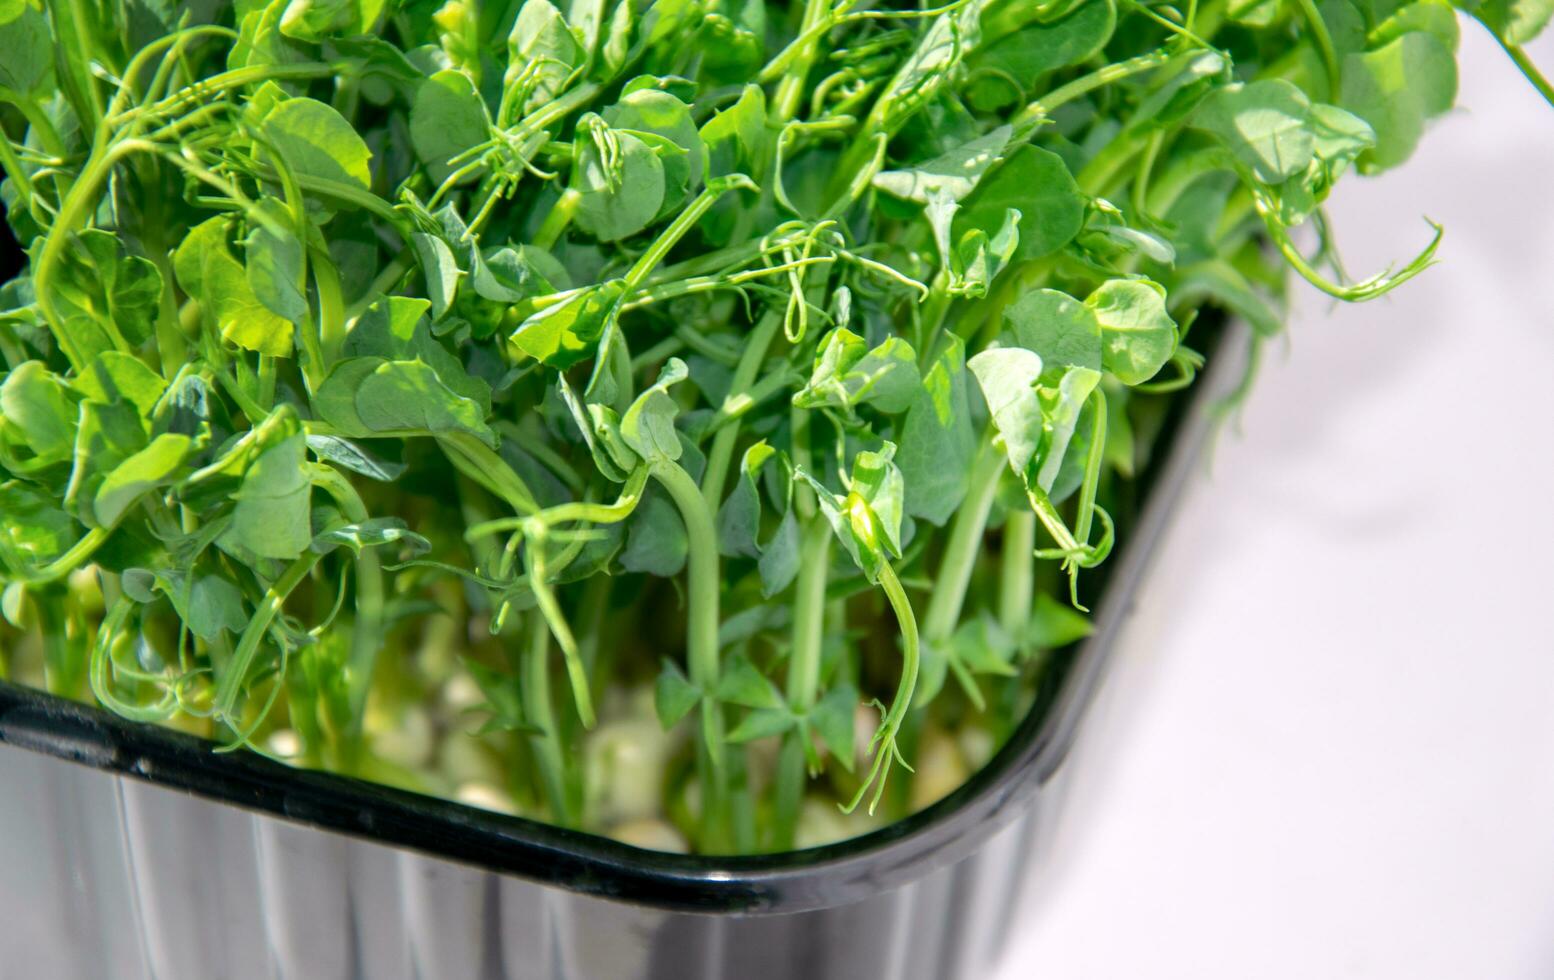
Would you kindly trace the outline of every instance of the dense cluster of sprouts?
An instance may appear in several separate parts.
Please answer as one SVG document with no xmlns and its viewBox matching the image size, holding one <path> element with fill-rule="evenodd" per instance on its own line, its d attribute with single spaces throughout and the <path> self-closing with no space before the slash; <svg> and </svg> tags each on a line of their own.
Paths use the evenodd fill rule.
<svg viewBox="0 0 1554 980">
<path fill-rule="evenodd" d="M 1439 237 L 1399 269 L 1351 281 L 1334 254 L 1320 205 L 1341 175 L 1395 166 L 1455 96 L 1456 14 L 1435 0 L 959 0 L 939 5 L 863 0 L 203 0 L 0 0 L 0 193 L 21 268 L 0 291 L 0 675 L 239 747 L 657 846 L 720 852 L 778 850 L 854 833 L 953 790 L 1051 689 L 1061 650 L 1086 634 L 1085 576 L 1126 532 L 1158 432 L 1205 359 L 1191 324 L 1206 305 L 1230 311 L 1261 337 L 1278 330 L 1286 268 L 1341 300 L 1376 297 L 1428 266 Z M 1546 3 L 1496 0 L 1474 10 L 1540 85 L 1520 46 L 1549 17 Z"/>
</svg>

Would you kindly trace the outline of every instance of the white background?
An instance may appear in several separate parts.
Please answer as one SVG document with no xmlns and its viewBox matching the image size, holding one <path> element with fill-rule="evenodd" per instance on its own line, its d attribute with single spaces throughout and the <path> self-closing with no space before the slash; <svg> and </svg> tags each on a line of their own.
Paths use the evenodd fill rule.
<svg viewBox="0 0 1554 980">
<path fill-rule="evenodd" d="M 1554 117 L 1480 27 L 1464 22 L 1459 110 L 1433 126 L 1411 164 L 1378 178 L 1347 181 L 1332 206 L 1349 271 L 1359 276 L 1411 255 L 1428 239 L 1423 213 L 1447 226 L 1439 265 L 1383 300 L 1340 308 L 1301 284 L 1287 350 L 1272 346 L 1238 433 L 1227 433 L 1188 497 L 1152 575 L 1130 635 L 1083 732 L 1053 860 L 1033 870 L 1045 899 L 1023 912 L 997 980 L 1231 978 L 1469 980 L 1554 977 L 1554 345 Z M 1554 69 L 1554 42 L 1531 49 L 1546 70 Z"/>
</svg>

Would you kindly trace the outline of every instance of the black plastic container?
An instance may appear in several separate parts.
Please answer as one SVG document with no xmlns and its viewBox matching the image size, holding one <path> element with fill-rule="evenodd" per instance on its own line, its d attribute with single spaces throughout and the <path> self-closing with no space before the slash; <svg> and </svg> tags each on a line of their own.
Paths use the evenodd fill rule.
<svg viewBox="0 0 1554 980">
<path fill-rule="evenodd" d="M 1145 508 L 1107 579 L 1094 636 L 1077 652 L 1049 709 L 1031 716 L 991 762 L 955 793 L 905 821 L 840 844 L 773 856 L 722 858 L 670 855 L 328 774 L 296 770 L 248 753 L 214 754 L 207 742 L 0 682 L 0 977 L 189 980 L 224 978 L 527 980 L 854 978 L 950 980 L 986 969 L 1009 930 L 1061 793 L 1064 760 L 1142 582 L 1146 566 L 1211 427 L 1210 404 L 1239 376 L 1246 349 L 1241 330 L 1229 330 L 1216 346 L 1213 370 L 1186 405 L 1150 478 Z"/>
</svg>

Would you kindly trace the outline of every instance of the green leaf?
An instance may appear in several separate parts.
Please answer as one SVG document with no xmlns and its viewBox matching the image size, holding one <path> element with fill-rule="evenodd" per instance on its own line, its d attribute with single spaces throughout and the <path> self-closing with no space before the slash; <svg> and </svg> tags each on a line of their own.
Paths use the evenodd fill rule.
<svg viewBox="0 0 1554 980">
<path fill-rule="evenodd" d="M 1094 634 L 1094 626 L 1086 616 L 1067 603 L 1059 601 L 1046 593 L 1037 595 L 1034 611 L 1027 623 L 1023 641 L 1035 649 L 1058 649 Z"/>
<path fill-rule="evenodd" d="M 1311 123 L 1311 102 L 1301 89 L 1285 79 L 1264 79 L 1250 83 L 1224 86 L 1205 99 L 1193 116 L 1193 125 L 1212 133 L 1263 183 L 1276 184 L 1307 169 L 1315 153 L 1315 136 Z"/>
<path fill-rule="evenodd" d="M 1010 677 L 1017 675 L 1017 669 L 1011 664 L 1015 651 L 1015 643 L 991 616 L 984 613 L 961 623 L 951 639 L 952 658 L 972 673 Z"/>
<path fill-rule="evenodd" d="M 784 707 L 785 701 L 773 683 L 747 660 L 742 657 L 733 660 L 720 676 L 715 696 L 720 700 L 729 703 L 757 709 L 775 709 Z"/>
<path fill-rule="evenodd" d="M 75 446 L 78 410 L 69 388 L 40 361 L 27 361 L 8 373 L 0 384 L 0 419 L 4 424 L 4 430 L 19 434 L 39 465 L 48 465 L 70 460 Z"/>
<path fill-rule="evenodd" d="M 77 519 L 90 526 L 98 525 L 93 502 L 102 483 L 114 469 L 146 446 L 147 438 L 143 420 L 129 404 L 122 402 L 110 404 L 88 401 L 81 403 L 70 479 L 66 489 L 65 504 Z"/>
<path fill-rule="evenodd" d="M 1043 4 L 1006 3 L 987 12 L 982 29 L 992 42 L 977 50 L 969 60 L 970 71 L 977 80 L 969 92 L 976 108 L 989 110 L 1023 99 L 1045 73 L 1084 62 L 1096 55 L 1111 37 L 1116 25 L 1116 5 L 1108 0 L 1059 6 L 1057 18 L 1047 21 L 1052 12 Z"/>
<path fill-rule="evenodd" d="M 967 392 L 963 341 L 952 335 L 946 348 L 927 373 L 903 421 L 896 460 L 905 480 L 905 510 L 909 515 L 942 526 L 963 501 L 976 444 Z"/>
<path fill-rule="evenodd" d="M 892 336 L 870 351 L 861 337 L 840 326 L 822 339 L 817 349 L 812 375 L 807 385 L 792 397 L 794 407 L 810 409 L 833 407 L 849 411 L 867 404 L 887 414 L 899 414 L 911 405 L 921 384 L 914 350 L 905 340 Z"/>
<path fill-rule="evenodd" d="M 1042 430 L 1036 457 L 1039 463 L 1034 481 L 1042 490 L 1053 493 L 1086 401 L 1101 381 L 1101 372 L 1085 367 L 1066 367 L 1054 385 L 1047 383 L 1038 388 L 1042 419 Z"/>
<path fill-rule="evenodd" d="M 592 357 L 607 327 L 618 314 L 625 290 L 623 280 L 614 279 L 578 292 L 563 302 L 550 306 L 526 319 L 511 335 L 510 341 L 522 353 L 553 367 L 564 369 Z"/>
<path fill-rule="evenodd" d="M 1554 0 L 1490 0 L 1482 3 L 1465 2 L 1461 5 L 1477 17 L 1504 42 L 1511 45 L 1525 45 L 1538 37 L 1554 15 Z"/>
<path fill-rule="evenodd" d="M 219 216 L 194 226 L 174 253 L 174 270 L 180 285 L 189 295 L 199 301 L 202 319 L 214 329 L 221 339 L 251 351 L 274 356 L 289 356 L 293 349 L 294 323 L 265 307 L 254 293 L 245 270 L 227 251 L 227 219 Z"/>
<path fill-rule="evenodd" d="M 245 612 L 241 593 L 236 586 L 224 578 L 214 574 L 187 575 L 187 595 L 180 612 L 192 633 L 208 643 L 217 641 L 222 633 L 240 634 L 248 622 L 249 617 Z"/>
<path fill-rule="evenodd" d="M 224 632 L 240 633 L 250 619 L 244 612 L 242 594 L 235 585 L 218 575 L 166 569 L 128 568 L 122 573 L 121 581 L 125 594 L 135 601 L 148 604 L 157 600 L 157 593 L 165 595 L 181 619 L 196 636 L 208 642 L 217 641 Z"/>
<path fill-rule="evenodd" d="M 288 560 L 298 557 L 309 547 L 313 537 L 311 525 L 311 484 L 305 471 L 306 437 L 292 418 L 287 424 L 275 427 L 275 433 L 243 475 L 241 485 L 233 496 L 235 501 L 231 524 L 220 540 L 223 547 L 240 549 L 259 557 Z"/>
<path fill-rule="evenodd" d="M 191 441 L 187 435 L 165 433 L 154 438 L 146 448 L 130 456 L 113 469 L 98 486 L 93 507 L 98 524 L 105 527 L 114 526 L 126 510 L 139 500 L 146 492 L 171 484 L 179 473 L 189 453 Z"/>
<path fill-rule="evenodd" d="M 1083 226 L 1085 201 L 1062 158 L 1046 150 L 1027 145 L 1011 154 L 1005 163 L 981 181 L 976 191 L 966 199 L 955 221 L 956 234 L 963 235 L 970 229 L 979 229 L 991 239 L 998 235 L 1011 208 L 1020 213 L 1018 245 L 1014 254 L 1014 260 L 1034 259 L 1051 254 L 1072 240 Z"/>
<path fill-rule="evenodd" d="M 952 274 L 949 289 L 951 295 L 976 299 L 985 296 L 991 283 L 1013 259 L 1019 244 L 1019 224 L 1023 215 L 1017 209 L 1009 209 L 1006 213 L 1004 223 L 991 238 L 982 229 L 974 228 L 967 232 L 957 247 L 951 265 Z"/>
<path fill-rule="evenodd" d="M 1100 322 L 1092 308 L 1057 290 L 1042 289 L 1026 293 L 1004 310 L 1005 324 L 1012 330 L 1019 345 L 1039 354 L 1044 365 L 1051 367 L 1074 366 L 1100 370 L 1102 366 L 1102 335 Z"/>
<path fill-rule="evenodd" d="M 797 576 L 801 562 L 801 535 L 798 523 L 791 508 L 784 514 L 772 536 L 764 545 L 758 561 L 758 571 L 761 581 L 763 598 L 771 598 L 787 588 Z"/>
<path fill-rule="evenodd" d="M 375 435 L 435 435 L 462 430 L 476 436 L 494 448 L 497 438 L 485 423 L 489 408 L 451 389 L 425 361 L 391 361 L 376 357 L 347 358 L 336 364 L 312 400 L 317 414 L 346 437 L 367 437 Z"/>
<path fill-rule="evenodd" d="M 767 121 L 767 108 L 764 92 L 759 86 L 751 84 L 745 87 L 739 100 L 729 107 L 718 112 L 702 126 L 700 136 L 708 154 L 707 171 L 710 176 L 758 172 L 770 152 L 772 137 Z"/>
<path fill-rule="evenodd" d="M 424 273 L 433 317 L 439 320 L 447 313 L 457 296 L 459 281 L 464 272 L 459 269 L 453 252 L 442 238 L 431 234 L 418 232 L 411 236 L 411 242 Z"/>
<path fill-rule="evenodd" d="M 308 317 L 309 306 L 303 285 L 304 265 L 304 248 L 291 227 L 292 215 L 281 202 L 271 197 L 258 202 L 256 215 L 250 214 L 249 235 L 245 242 L 245 260 L 248 285 L 256 299 L 271 312 L 296 324 L 304 324 Z"/>
<path fill-rule="evenodd" d="M 799 718 L 785 707 L 774 709 L 758 709 L 750 712 L 725 736 L 725 740 L 732 744 L 741 744 L 763 738 L 779 735 L 794 727 Z"/>
<path fill-rule="evenodd" d="M 25 96 L 39 92 L 53 75 L 54 59 L 54 48 L 47 20 L 43 14 L 31 6 L 24 6 L 19 15 L 0 21 L 0 87 Z"/>
<path fill-rule="evenodd" d="M 1343 60 L 1340 105 L 1367 121 L 1375 131 L 1376 145 L 1358 158 L 1361 171 L 1372 173 L 1398 165 L 1411 155 L 1423 132 L 1426 121 L 1449 110 L 1456 99 L 1457 71 L 1453 50 L 1433 33 L 1417 31 L 1405 34 L 1375 50 L 1347 55 Z"/>
<path fill-rule="evenodd" d="M 680 459 L 681 445 L 674 423 L 680 407 L 669 394 L 668 388 L 688 378 L 688 371 L 683 361 L 672 357 L 666 362 L 657 381 L 639 395 L 621 418 L 620 433 L 627 445 L 642 458 L 649 461 Z"/>
<path fill-rule="evenodd" d="M 537 735 L 541 731 L 527 722 L 522 706 L 522 697 L 517 679 L 512 675 L 494 670 L 467 656 L 462 662 L 486 700 L 479 708 L 492 716 L 482 730 L 511 731 Z"/>
<path fill-rule="evenodd" d="M 432 551 L 432 544 L 424 537 L 408 529 L 404 521 L 398 518 L 372 518 L 362 522 L 340 526 L 323 532 L 314 537 L 308 548 L 316 553 L 326 554 L 340 547 L 347 547 L 358 554 L 365 549 L 396 545 L 413 556 Z"/>
<path fill-rule="evenodd" d="M 957 202 L 971 194 L 981 179 L 1000 158 L 1014 130 L 1008 125 L 999 127 L 944 154 L 914 165 L 908 169 L 884 171 L 874 177 L 873 186 L 895 196 L 927 205 L 931 195 L 942 194 Z"/>
<path fill-rule="evenodd" d="M 1140 384 L 1152 378 L 1176 351 L 1177 327 L 1165 309 L 1165 289 L 1157 284 L 1146 280 L 1111 280 L 1096 289 L 1084 302 L 1099 322 L 1102 336 L 1102 366 L 1126 385 Z"/>
<path fill-rule="evenodd" d="M 67 551 L 80 536 L 77 523 L 57 504 L 54 496 L 30 484 L 10 481 L 0 483 L 0 564 L 19 574 L 46 563 Z"/>
<path fill-rule="evenodd" d="M 853 770 L 855 754 L 855 713 L 861 699 L 856 688 L 844 682 L 829 689 L 808 713 L 807 718 L 829 753 L 849 772 Z"/>
<path fill-rule="evenodd" d="M 308 98 L 299 98 L 282 100 L 263 117 L 262 128 L 265 138 L 295 174 L 368 190 L 372 183 L 370 164 L 373 155 L 361 137 L 339 112 L 327 104 Z"/>
<path fill-rule="evenodd" d="M 520 113 L 528 113 L 556 98 L 565 88 L 574 68 L 582 62 L 585 52 L 560 11 L 548 0 L 526 0 L 514 22 L 507 41 L 508 65 L 503 88 L 522 92 L 523 97 L 515 107 Z"/>
<path fill-rule="evenodd" d="M 574 165 L 573 187 L 581 196 L 575 219 L 576 226 L 603 242 L 617 241 L 642 231 L 659 215 L 665 203 L 668 184 L 665 164 L 658 153 L 640 136 L 596 127 L 597 138 L 584 140 L 580 125 L 579 148 Z M 605 155 L 600 142 L 610 144 L 610 156 Z"/>
<path fill-rule="evenodd" d="M 883 546 L 891 554 L 898 557 L 902 554 L 901 530 L 904 513 L 904 483 L 900 470 L 893 462 L 896 446 L 887 441 L 879 451 L 866 451 L 856 454 L 851 475 L 852 493 L 866 504 L 872 516 L 869 533 L 865 534 L 858 526 L 857 511 L 853 511 L 855 531 L 863 541 L 873 545 L 872 536 L 878 532 L 883 538 Z"/>
<path fill-rule="evenodd" d="M 655 709 L 662 726 L 666 731 L 679 723 L 702 699 L 703 693 L 688 680 L 682 670 L 672 661 L 665 659 L 655 684 Z"/>
<path fill-rule="evenodd" d="M 148 339 L 159 311 L 163 282 L 158 268 L 146 258 L 126 254 L 116 235 L 97 229 L 87 229 L 74 235 L 71 246 L 63 255 L 55 285 L 55 295 L 63 307 L 62 314 L 69 319 L 91 321 L 112 345 L 122 350 L 139 346 Z"/>
<path fill-rule="evenodd" d="M 280 21 L 280 29 L 283 34 L 304 41 L 317 42 L 330 35 L 353 35 L 365 33 L 374 26 L 385 5 L 385 0 L 289 0 Z"/>
<path fill-rule="evenodd" d="M 410 138 L 417 155 L 427 166 L 432 180 L 440 184 L 455 170 L 450 160 L 491 139 L 491 122 L 485 104 L 470 78 L 457 69 L 444 69 L 433 74 L 418 87 L 410 113 Z"/>
<path fill-rule="evenodd" d="M 383 459 L 362 446 L 340 437 L 331 435 L 309 434 L 307 440 L 308 448 L 320 459 L 340 467 L 378 481 L 391 483 L 401 477 L 407 470 L 407 464 Z"/>
<path fill-rule="evenodd" d="M 729 557 L 759 558 L 763 550 L 758 540 L 760 527 L 761 511 L 759 480 L 761 470 L 767 461 L 776 456 L 777 451 L 761 439 L 745 451 L 735 486 L 720 508 L 717 517 L 719 547 L 722 554 Z"/>
<path fill-rule="evenodd" d="M 355 411 L 363 426 L 370 432 L 416 431 L 437 434 L 459 431 L 471 433 L 493 447 L 496 443 L 495 436 L 486 424 L 487 409 L 474 400 L 456 392 L 442 380 L 434 369 L 422 361 L 385 361 L 377 364 L 371 373 L 362 378 L 355 394 Z"/>
<path fill-rule="evenodd" d="M 629 92 L 602 114 L 606 123 L 616 132 L 631 131 L 640 138 L 645 132 L 660 137 L 684 152 L 658 155 L 663 168 L 665 193 L 656 217 L 660 217 L 679 208 L 688 195 L 699 188 L 706 172 L 707 152 L 687 105 L 669 92 L 653 89 L 640 89 Z M 623 182 L 629 176 L 623 172 Z"/>
<path fill-rule="evenodd" d="M 678 508 L 655 486 L 647 492 L 628 520 L 626 545 L 619 557 L 620 568 L 628 572 L 642 573 L 664 578 L 674 577 L 684 570 L 689 555 L 689 542 L 683 519 Z"/>
<path fill-rule="evenodd" d="M 993 424 L 1003 442 L 1010 466 L 1017 475 L 1025 475 L 1038 447 L 1042 421 L 1042 410 L 1036 387 L 1043 370 L 1042 358 L 1033 351 L 1016 347 L 988 349 L 971 358 L 968 367 L 977 380 L 989 409 Z"/>
</svg>

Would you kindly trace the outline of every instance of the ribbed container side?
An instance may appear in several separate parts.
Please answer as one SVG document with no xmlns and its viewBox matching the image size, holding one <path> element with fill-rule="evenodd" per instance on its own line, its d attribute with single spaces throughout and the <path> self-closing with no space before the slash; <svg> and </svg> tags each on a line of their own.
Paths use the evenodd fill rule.
<svg viewBox="0 0 1554 980">
<path fill-rule="evenodd" d="M 1002 829 L 970 857 L 857 903 L 792 914 L 706 914 L 668 911 L 592 897 L 243 810 L 143 782 L 0 745 L 0 975 L 0 979 L 76 980 L 604 980 L 950 980 L 977 975 L 995 955 L 1027 865 L 1038 808 Z"/>
</svg>

